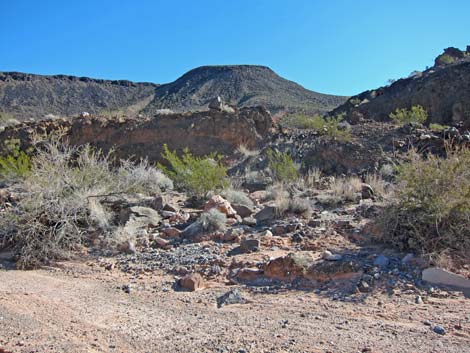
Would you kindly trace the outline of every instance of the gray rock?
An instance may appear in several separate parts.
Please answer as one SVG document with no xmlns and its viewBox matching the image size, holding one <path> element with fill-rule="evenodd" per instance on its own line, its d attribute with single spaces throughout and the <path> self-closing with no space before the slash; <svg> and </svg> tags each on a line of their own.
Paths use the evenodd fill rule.
<svg viewBox="0 0 470 353">
<path fill-rule="evenodd" d="M 342 259 L 342 256 L 339 254 L 334 254 L 328 250 L 325 250 L 322 255 L 323 259 L 330 261 L 338 261 Z"/>
<path fill-rule="evenodd" d="M 275 220 L 278 216 L 278 211 L 276 206 L 266 206 L 254 216 L 258 224 L 261 224 L 269 222 Z"/>
<path fill-rule="evenodd" d="M 248 217 L 246 217 L 242 219 L 242 224 L 253 227 L 251 226 L 256 226 L 257 224 L 257 220 L 252 216 Z"/>
<path fill-rule="evenodd" d="M 418 295 L 417 297 L 416 295 L 415 302 L 417 304 L 423 304 L 423 302 L 422 297 Z"/>
<path fill-rule="evenodd" d="M 259 251 L 260 247 L 260 243 L 259 239 L 245 239 L 241 241 L 240 245 L 240 249 L 243 253 L 247 253 Z"/>
<path fill-rule="evenodd" d="M 239 216 L 243 218 L 251 216 L 254 212 L 250 207 L 244 205 L 236 204 L 232 204 L 233 209 L 236 211 Z"/>
<path fill-rule="evenodd" d="M 434 332 L 440 335 L 445 335 L 446 333 L 446 332 L 445 328 L 439 325 L 437 325 L 433 327 L 433 332 Z"/>
<path fill-rule="evenodd" d="M 214 98 L 209 102 L 208 108 L 211 109 L 221 111 L 223 107 L 223 102 L 220 96 L 218 96 Z"/>
<path fill-rule="evenodd" d="M 379 255 L 379 256 L 375 258 L 374 263 L 373 261 L 374 266 L 377 266 L 383 269 L 384 268 L 388 267 L 388 266 L 390 262 L 389 258 L 383 255 Z"/>
<path fill-rule="evenodd" d="M 247 303 L 247 301 L 242 295 L 238 289 L 233 289 L 218 298 L 217 299 L 217 304 L 218 308 L 220 308 L 226 305 L 239 304 L 243 304 Z"/>
<path fill-rule="evenodd" d="M 452 286 L 466 291 L 470 291 L 470 280 L 462 276 L 445 270 L 440 268 L 429 268 L 422 271 L 422 279 L 427 282 L 435 284 Z"/>
</svg>

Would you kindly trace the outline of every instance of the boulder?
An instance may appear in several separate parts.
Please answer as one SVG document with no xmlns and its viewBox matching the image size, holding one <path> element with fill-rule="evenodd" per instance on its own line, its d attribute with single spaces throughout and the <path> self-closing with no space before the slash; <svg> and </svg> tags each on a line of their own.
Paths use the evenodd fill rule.
<svg viewBox="0 0 470 353">
<path fill-rule="evenodd" d="M 200 289 L 204 287 L 204 281 L 202 277 L 199 273 L 194 273 L 186 275 L 179 280 L 179 284 L 181 288 L 190 291 L 194 291 Z"/>
<path fill-rule="evenodd" d="M 230 203 L 221 196 L 219 195 L 214 195 L 208 200 L 204 206 L 204 212 L 206 212 L 214 208 L 223 213 L 228 217 L 235 217 L 237 213 L 232 207 Z"/>
<path fill-rule="evenodd" d="M 268 223 L 273 221 L 278 218 L 278 210 L 276 206 L 272 205 L 267 205 L 269 206 L 266 206 L 255 215 L 255 218 L 258 224 Z"/>
<path fill-rule="evenodd" d="M 290 282 L 296 279 L 303 278 L 305 275 L 308 269 L 313 263 L 313 259 L 310 253 L 288 253 L 290 254 L 280 257 L 276 258 L 270 261 L 265 265 L 264 272 L 265 276 L 270 279 L 275 280 Z"/>
<path fill-rule="evenodd" d="M 251 216 L 254 212 L 250 207 L 244 205 L 236 204 L 232 204 L 233 209 L 234 209 L 239 216 L 243 218 Z"/>
</svg>

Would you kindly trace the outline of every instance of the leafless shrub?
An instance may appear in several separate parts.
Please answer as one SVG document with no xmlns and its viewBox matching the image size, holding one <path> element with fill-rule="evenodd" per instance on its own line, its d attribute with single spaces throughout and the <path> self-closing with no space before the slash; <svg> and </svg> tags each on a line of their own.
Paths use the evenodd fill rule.
<svg viewBox="0 0 470 353">
<path fill-rule="evenodd" d="M 162 187 L 171 186 L 159 171 L 154 171 L 143 162 L 134 168 L 127 161 L 116 171 L 111 167 L 110 156 L 95 150 L 89 146 L 71 147 L 54 140 L 37 149 L 32 165 L 30 174 L 24 179 L 22 186 L 24 193 L 17 206 L 9 210 L 0 220 L 0 245 L 13 245 L 19 254 L 18 267 L 34 267 L 46 261 L 67 257 L 71 251 L 84 242 L 88 231 L 99 230 L 105 233 L 110 233 L 110 215 L 99 202 L 100 195 L 141 191 L 153 192 Z"/>
</svg>

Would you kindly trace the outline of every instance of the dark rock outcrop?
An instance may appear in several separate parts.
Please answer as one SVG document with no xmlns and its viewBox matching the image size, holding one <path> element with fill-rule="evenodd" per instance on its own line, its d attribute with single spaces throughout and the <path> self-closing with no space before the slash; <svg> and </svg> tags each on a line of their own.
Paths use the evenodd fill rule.
<svg viewBox="0 0 470 353">
<path fill-rule="evenodd" d="M 389 86 L 363 92 L 356 96 L 352 97 L 345 103 L 332 111 L 331 115 L 345 113 L 350 122 L 356 123 L 362 119 L 373 119 L 379 121 L 388 121 L 390 113 L 399 108 L 409 108 L 415 105 L 422 105 L 428 111 L 428 123 L 448 124 L 461 122 L 465 125 L 470 126 L 470 58 L 465 51 L 462 59 L 451 64 L 434 67 L 422 72 L 418 72 L 410 77 L 398 80 Z"/>
<path fill-rule="evenodd" d="M 187 147 L 196 155 L 205 155 L 215 151 L 225 155 L 231 155 L 241 143 L 254 149 L 269 133 L 272 126 L 272 120 L 270 114 L 263 108 L 245 108 L 233 113 L 212 110 L 204 112 L 166 115 L 160 115 L 153 118 L 142 119 L 94 117 L 80 117 L 72 119 L 46 120 L 39 122 L 22 123 L 13 127 L 9 127 L 0 133 L 0 143 L 13 138 L 22 140 L 22 148 L 27 148 L 30 143 L 31 134 L 35 132 L 53 131 L 59 129 L 65 129 L 68 141 L 73 145 L 82 145 L 88 143 L 105 151 L 115 148 L 115 155 L 119 158 L 148 158 L 151 162 L 162 161 L 161 155 L 164 143 L 168 145 L 170 149 L 180 151 Z"/>
</svg>

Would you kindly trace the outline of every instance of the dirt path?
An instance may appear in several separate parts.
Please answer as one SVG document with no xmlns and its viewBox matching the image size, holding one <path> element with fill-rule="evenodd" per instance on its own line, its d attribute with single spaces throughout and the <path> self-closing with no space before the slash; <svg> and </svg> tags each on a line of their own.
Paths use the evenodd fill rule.
<svg viewBox="0 0 470 353">
<path fill-rule="evenodd" d="M 470 352 L 470 301 L 460 295 L 450 298 L 430 298 L 426 304 L 415 304 L 413 294 L 390 297 L 384 294 L 373 294 L 361 303 L 346 303 L 320 297 L 312 292 L 290 291 L 275 293 L 257 293 L 241 287 L 243 295 L 251 302 L 243 305 L 232 305 L 221 308 L 216 307 L 216 298 L 230 288 L 219 284 L 196 292 L 176 292 L 170 287 L 174 280 L 170 276 L 151 274 L 139 278 L 131 277 L 117 270 L 105 271 L 98 267 L 84 264 L 66 263 L 63 268 L 31 271 L 0 270 L 0 348 L 14 352 L 362 352 Z M 444 335 L 438 335 L 429 327 L 422 323 L 426 320 L 444 326 L 448 332 Z M 120 287 L 131 283 L 131 292 L 127 293 Z"/>
</svg>

